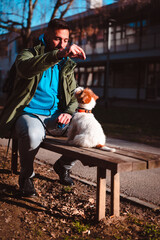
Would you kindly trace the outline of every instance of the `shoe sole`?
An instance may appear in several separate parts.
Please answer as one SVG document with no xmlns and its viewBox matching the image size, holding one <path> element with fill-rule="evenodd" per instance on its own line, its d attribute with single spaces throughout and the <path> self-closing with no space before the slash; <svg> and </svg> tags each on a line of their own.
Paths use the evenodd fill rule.
<svg viewBox="0 0 160 240">
<path fill-rule="evenodd" d="M 34 194 L 20 192 L 20 196 L 26 198 L 33 198 L 38 197 L 40 196 L 36 193 L 32 193 Z"/>
</svg>

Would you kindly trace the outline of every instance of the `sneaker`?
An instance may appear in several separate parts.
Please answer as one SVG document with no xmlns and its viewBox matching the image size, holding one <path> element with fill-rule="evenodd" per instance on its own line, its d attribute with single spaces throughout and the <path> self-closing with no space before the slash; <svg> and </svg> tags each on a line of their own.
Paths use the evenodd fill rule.
<svg viewBox="0 0 160 240">
<path fill-rule="evenodd" d="M 61 166 L 58 162 L 56 162 L 53 167 L 56 173 L 59 175 L 60 181 L 61 184 L 67 186 L 73 186 L 74 184 L 74 183 L 70 176 L 70 171 Z"/>
<path fill-rule="evenodd" d="M 57 127 L 51 130 L 48 131 L 52 134 L 50 135 L 54 135 L 55 137 L 58 136 L 67 136 L 67 132 L 69 124 L 64 125 L 66 124 L 59 125 L 61 124 L 58 124 Z"/>
<path fill-rule="evenodd" d="M 19 180 L 20 191 L 22 196 L 27 197 L 33 197 L 37 196 L 37 193 L 34 187 L 33 180 L 33 178 L 24 178 L 20 177 Z"/>
</svg>

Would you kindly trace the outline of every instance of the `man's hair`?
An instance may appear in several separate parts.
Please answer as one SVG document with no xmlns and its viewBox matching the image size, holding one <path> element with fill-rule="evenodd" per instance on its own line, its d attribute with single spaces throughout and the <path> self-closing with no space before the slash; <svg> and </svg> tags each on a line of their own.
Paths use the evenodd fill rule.
<svg viewBox="0 0 160 240">
<path fill-rule="evenodd" d="M 47 29 L 53 31 L 60 29 L 68 29 L 70 32 L 70 28 L 67 22 L 61 19 L 55 19 L 51 20 L 48 24 L 48 25 Z"/>
</svg>

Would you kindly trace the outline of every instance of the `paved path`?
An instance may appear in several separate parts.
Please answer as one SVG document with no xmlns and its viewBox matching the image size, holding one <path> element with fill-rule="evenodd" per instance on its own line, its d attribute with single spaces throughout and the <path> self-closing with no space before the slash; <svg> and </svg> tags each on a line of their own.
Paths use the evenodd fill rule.
<svg viewBox="0 0 160 240">
<path fill-rule="evenodd" d="M 120 174 L 121 188 L 121 193 L 129 197 L 142 200 L 146 202 L 160 206 L 160 168 L 157 169 L 137 171 L 128 173 L 126 172 Z M 129 149 L 140 150 L 153 153 L 160 154 L 160 149 L 146 145 L 116 139 L 112 139 L 108 138 L 108 144 L 113 145 L 111 146 L 125 147 Z M 80 161 L 77 161 L 75 165 L 72 169 L 72 174 L 79 177 L 90 181 L 94 183 L 96 182 L 96 167 L 91 167 L 93 168 L 83 166 Z M 39 159 L 44 161 L 48 163 L 54 163 L 61 155 L 42 149 L 40 149 L 36 157 Z M 110 172 L 108 169 L 107 174 L 107 186 L 110 187 Z M 3 139 L 0 139 L 0 146 L 7 145 L 7 140 Z"/>
</svg>

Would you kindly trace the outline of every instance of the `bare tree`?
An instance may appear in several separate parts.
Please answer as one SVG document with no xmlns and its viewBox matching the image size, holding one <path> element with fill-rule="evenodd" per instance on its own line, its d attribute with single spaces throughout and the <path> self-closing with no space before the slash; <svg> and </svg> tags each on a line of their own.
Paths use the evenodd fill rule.
<svg viewBox="0 0 160 240">
<path fill-rule="evenodd" d="M 18 3 L 17 1 L 9 1 L 7 5 L 6 1 L 2 0 L 0 4 L 0 29 L 4 29 L 8 31 L 6 32 L 12 33 L 16 33 L 17 38 L 21 38 L 23 47 L 28 47 L 31 35 L 31 28 L 33 17 L 37 4 L 39 0 L 24 0 Z M 75 0 L 56 0 L 51 2 L 52 5 L 54 2 L 54 6 L 49 9 L 50 10 L 46 9 L 46 11 L 50 11 L 51 15 L 50 20 L 56 17 L 58 12 L 59 14 L 59 18 L 63 18 L 66 13 L 71 6 L 74 1 Z"/>
</svg>

